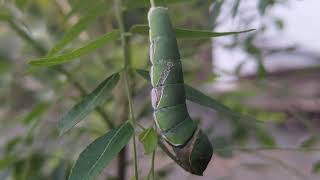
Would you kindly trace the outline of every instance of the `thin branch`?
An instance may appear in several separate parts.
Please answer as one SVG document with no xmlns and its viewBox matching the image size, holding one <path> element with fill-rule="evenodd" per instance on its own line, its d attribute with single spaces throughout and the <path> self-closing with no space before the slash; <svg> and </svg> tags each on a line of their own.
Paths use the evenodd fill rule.
<svg viewBox="0 0 320 180">
<path fill-rule="evenodd" d="M 30 35 L 19 26 L 15 23 L 13 21 L 9 20 L 8 23 L 13 30 L 24 40 L 30 44 L 39 54 L 44 56 L 47 52 L 47 50 L 42 44 L 37 41 Z M 66 76 L 68 81 L 80 92 L 82 96 L 84 96 L 88 94 L 84 87 L 82 86 L 80 82 L 73 78 L 73 76 L 66 70 L 61 66 L 57 66 L 53 68 L 56 71 Z M 103 119 L 108 126 L 109 128 L 113 128 L 116 126 L 114 124 L 110 119 L 105 111 L 101 107 L 97 107 L 96 110 L 98 113 Z"/>
<path fill-rule="evenodd" d="M 136 125 L 136 122 L 133 107 L 132 99 L 131 94 L 132 96 L 132 90 L 130 85 L 129 84 L 129 79 L 130 59 L 130 55 L 129 40 L 127 36 L 125 35 L 126 33 L 122 9 L 122 0 L 115 0 L 115 5 L 116 17 L 118 22 L 119 28 L 121 35 L 121 43 L 123 51 L 124 61 L 124 78 L 126 93 L 128 101 L 130 114 L 131 118 L 131 122 L 135 129 Z M 134 133 L 133 140 L 134 161 L 135 179 L 138 180 L 139 178 L 138 166 L 137 157 L 136 136 Z"/>
</svg>

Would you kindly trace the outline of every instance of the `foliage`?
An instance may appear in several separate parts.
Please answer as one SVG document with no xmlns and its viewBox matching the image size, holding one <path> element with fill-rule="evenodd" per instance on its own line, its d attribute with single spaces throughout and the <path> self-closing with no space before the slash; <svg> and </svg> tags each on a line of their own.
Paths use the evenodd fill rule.
<svg viewBox="0 0 320 180">
<path fill-rule="evenodd" d="M 139 138 L 140 142 L 143 144 L 145 152 L 145 154 L 149 154 L 153 152 L 156 148 L 158 143 L 158 139 L 156 131 L 152 128 L 149 128 L 144 130 L 140 133 Z"/>
<path fill-rule="evenodd" d="M 144 148 L 145 155 L 152 155 L 151 166 L 148 178 L 153 179 L 164 174 L 162 170 L 154 169 L 155 157 L 162 154 L 155 152 L 158 146 L 180 166 L 179 159 L 167 149 L 161 136 L 152 128 L 145 128 L 144 119 L 150 119 L 151 109 L 149 99 L 145 97 L 147 84 L 139 79 L 137 74 L 150 81 L 149 72 L 142 70 L 149 67 L 147 53 L 148 43 L 147 38 L 139 35 L 148 35 L 149 29 L 145 24 L 147 11 L 150 5 L 149 0 L 126 0 L 120 1 L 100 0 L 93 3 L 83 0 L 74 0 L 66 1 L 71 9 L 67 10 L 57 1 L 18 0 L 14 1 L 1 1 L 0 26 L 0 40 L 10 37 L 8 45 L 0 42 L 0 75 L 4 78 L 0 79 L 0 101 L 10 98 L 11 103 L 4 103 L 0 108 L 8 109 L 15 112 L 8 115 L 1 130 L 13 125 L 24 126 L 25 132 L 7 140 L 5 150 L 0 159 L 0 169 L 8 172 L 9 176 L 18 179 L 65 179 L 95 179 L 111 162 L 117 154 L 121 160 L 121 152 L 132 139 L 134 148 L 139 145 L 135 141 L 135 132 L 139 132 L 139 140 Z M 251 29 L 253 24 L 247 23 L 235 32 L 213 32 L 207 29 L 217 29 L 221 23 L 221 15 L 228 1 L 209 1 L 155 0 L 156 4 L 170 7 L 171 13 L 175 13 L 172 23 L 176 24 L 175 33 L 181 47 L 187 82 L 189 76 L 196 77 L 199 72 L 196 68 L 197 62 L 191 60 L 199 49 L 209 47 L 207 39 L 227 36 L 233 41 L 223 47 L 228 49 L 241 48 L 247 55 L 256 59 L 261 78 L 266 74 L 263 61 L 263 51 L 253 43 L 263 32 L 263 28 Z M 184 83 L 187 100 L 214 110 L 224 119 L 228 119 L 232 127 L 231 137 L 210 135 L 210 140 L 215 148 L 214 153 L 219 157 L 230 158 L 234 153 L 230 146 L 241 143 L 240 139 L 246 139 L 251 132 L 264 147 L 277 147 L 277 141 L 265 129 L 259 117 L 266 114 L 254 109 L 248 109 L 234 101 L 208 95 Z M 260 14 L 267 16 L 269 9 L 277 5 L 278 1 L 260 0 L 255 5 Z M 244 16 L 241 7 L 244 1 L 238 0 L 231 3 L 231 18 Z M 309 149 L 318 142 L 316 137 L 312 136 L 300 145 L 304 148 Z M 138 159 L 135 148 L 133 165 L 138 169 Z M 29 76 L 32 85 L 27 84 L 22 76 Z M 22 74 L 15 72 L 14 68 L 24 69 Z M 314 172 L 318 171 L 320 163 L 315 163 Z M 278 26 L 283 27 L 282 20 L 276 19 Z M 62 137 L 57 136 L 72 129 L 70 132 Z M 5 97 L 14 90 L 14 97 Z M 129 159 L 124 159 L 124 165 L 128 166 Z M 210 4 L 210 16 L 206 13 Z M 60 120 L 61 112 L 66 112 Z M 209 132 L 210 126 L 203 131 Z M 76 155 L 79 159 L 74 163 Z M 184 13 L 190 11 L 190 16 Z M 38 144 L 44 144 L 39 149 Z M 74 164 L 70 174 L 71 164 Z M 205 76 L 212 76 L 211 72 Z M 89 93 L 87 89 L 94 89 Z M 146 126 L 150 127 L 150 120 Z M 49 67 L 41 70 L 40 67 Z M 202 85 L 208 82 L 203 80 Z M 29 88 L 33 85 L 38 88 Z M 269 112 L 266 116 L 273 115 Z"/>
</svg>

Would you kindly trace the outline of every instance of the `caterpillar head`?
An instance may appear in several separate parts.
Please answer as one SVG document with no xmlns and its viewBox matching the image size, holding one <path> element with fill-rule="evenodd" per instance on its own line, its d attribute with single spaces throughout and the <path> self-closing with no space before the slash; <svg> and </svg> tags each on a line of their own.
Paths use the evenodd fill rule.
<svg viewBox="0 0 320 180">
<path fill-rule="evenodd" d="M 177 160 L 180 162 L 180 167 L 181 165 L 184 169 L 193 174 L 202 176 L 204 172 L 212 157 L 213 151 L 212 146 L 207 136 L 199 129 L 197 129 L 191 140 L 188 141 L 188 142 L 185 146 L 181 147 L 173 147 L 174 152 L 175 150 Z"/>
</svg>

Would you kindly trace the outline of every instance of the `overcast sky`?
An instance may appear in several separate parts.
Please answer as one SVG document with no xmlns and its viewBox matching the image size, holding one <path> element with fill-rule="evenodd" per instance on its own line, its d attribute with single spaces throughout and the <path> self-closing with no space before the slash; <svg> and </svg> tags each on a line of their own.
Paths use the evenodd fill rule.
<svg viewBox="0 0 320 180">
<path fill-rule="evenodd" d="M 286 23 L 286 27 L 285 32 L 286 36 L 292 40 L 304 46 L 309 49 L 315 50 L 316 51 L 320 51 L 320 0 L 292 0 L 288 8 L 284 7 L 279 7 L 274 11 L 282 17 Z"/>
<path fill-rule="evenodd" d="M 271 13 L 282 18 L 285 23 L 285 28 L 283 32 L 271 30 L 269 34 L 273 34 L 275 45 L 281 46 L 283 42 L 290 45 L 294 44 L 300 46 L 304 50 L 320 54 L 320 0 L 291 0 L 289 4 L 285 6 L 279 6 Z M 224 74 L 223 71 L 234 72 L 235 68 L 244 60 L 248 60 L 247 56 L 240 50 L 226 51 L 224 48 L 217 46 L 214 52 L 214 70 L 222 77 L 220 80 L 229 79 L 234 77 Z M 315 61 L 314 59 L 303 58 L 296 56 L 281 56 L 273 56 L 265 60 L 265 65 L 268 70 L 272 70 L 284 68 L 294 68 L 313 65 Z M 250 73 L 255 72 L 256 62 L 252 59 L 244 64 L 241 72 L 245 73 Z M 234 22 L 231 21 L 226 23 L 226 25 L 218 29 L 219 31 L 232 30 L 239 30 L 234 26 Z M 253 27 L 259 27 L 259 22 L 255 22 L 258 23 Z M 254 1 L 247 1 L 250 2 L 254 3 Z"/>
</svg>

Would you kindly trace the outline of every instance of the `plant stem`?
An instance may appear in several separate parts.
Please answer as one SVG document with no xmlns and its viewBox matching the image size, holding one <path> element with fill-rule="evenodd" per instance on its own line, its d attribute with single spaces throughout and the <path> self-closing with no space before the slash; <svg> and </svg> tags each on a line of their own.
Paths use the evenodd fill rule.
<svg viewBox="0 0 320 180">
<path fill-rule="evenodd" d="M 151 7 L 155 7 L 155 0 L 150 0 Z"/>
<path fill-rule="evenodd" d="M 152 180 L 155 180 L 155 169 L 154 171 L 155 160 L 156 150 L 154 150 L 154 152 L 152 154 L 152 162 L 151 166 Z"/>
<path fill-rule="evenodd" d="M 125 180 L 126 178 L 126 171 L 127 163 L 126 165 L 127 157 L 127 146 L 125 146 L 120 152 L 118 155 L 118 169 L 117 167 L 118 172 L 116 173 L 118 173 L 118 177 L 116 177 L 120 180 Z"/>
<path fill-rule="evenodd" d="M 122 8 L 122 1 L 120 0 L 115 0 L 115 7 L 116 15 L 121 35 L 121 44 L 123 49 L 124 61 L 124 78 L 126 93 L 128 101 L 130 114 L 130 119 L 133 126 L 136 127 L 136 123 L 133 108 L 132 99 L 131 95 L 132 91 L 130 86 L 129 84 L 129 80 L 130 60 L 130 53 L 129 48 L 128 37 L 125 36 L 126 32 L 124 24 Z M 134 161 L 135 179 L 140 180 L 139 179 L 137 156 L 136 137 L 134 133 L 133 140 Z"/>
</svg>

